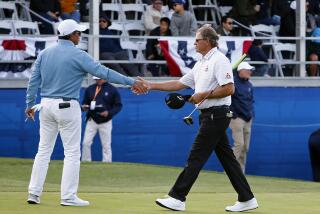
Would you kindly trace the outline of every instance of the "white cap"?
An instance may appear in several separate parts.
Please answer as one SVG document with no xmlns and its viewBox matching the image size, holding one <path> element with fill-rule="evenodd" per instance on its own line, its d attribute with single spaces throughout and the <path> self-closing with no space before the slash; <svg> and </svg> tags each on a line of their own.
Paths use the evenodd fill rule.
<svg viewBox="0 0 320 214">
<path fill-rule="evenodd" d="M 251 70 L 255 68 L 252 66 L 247 62 L 241 62 L 238 66 L 237 71 L 239 71 L 243 69 Z"/>
<path fill-rule="evenodd" d="M 60 23 L 58 27 L 59 35 L 61 36 L 65 36 L 70 34 L 74 32 L 75 31 L 79 31 L 81 32 L 86 30 L 88 28 L 84 25 L 81 25 L 76 22 L 75 20 L 71 19 L 66 19 Z"/>
<path fill-rule="evenodd" d="M 102 78 L 100 78 L 95 76 L 91 77 L 95 80 L 98 80 Z"/>
<path fill-rule="evenodd" d="M 296 10 L 296 1 L 292 1 L 290 5 L 290 7 L 292 10 Z"/>
</svg>

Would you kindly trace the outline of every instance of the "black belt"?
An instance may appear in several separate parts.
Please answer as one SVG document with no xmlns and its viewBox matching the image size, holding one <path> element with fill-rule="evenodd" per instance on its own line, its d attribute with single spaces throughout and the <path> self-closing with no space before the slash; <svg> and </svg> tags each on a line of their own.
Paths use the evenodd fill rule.
<svg viewBox="0 0 320 214">
<path fill-rule="evenodd" d="M 224 109 L 229 110 L 229 106 L 227 105 L 222 105 L 220 106 L 213 106 L 208 108 L 202 109 L 200 109 L 200 112 L 203 113 L 212 112 L 216 110 Z"/>
<path fill-rule="evenodd" d="M 69 101 L 74 100 L 78 101 L 78 99 L 77 98 L 73 98 L 61 97 L 57 97 L 43 96 L 43 98 L 59 99 L 62 99 L 64 101 Z"/>
</svg>

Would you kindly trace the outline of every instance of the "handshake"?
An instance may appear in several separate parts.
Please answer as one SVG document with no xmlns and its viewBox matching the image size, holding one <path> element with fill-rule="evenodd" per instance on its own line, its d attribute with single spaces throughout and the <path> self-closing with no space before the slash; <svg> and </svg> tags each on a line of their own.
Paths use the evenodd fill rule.
<svg viewBox="0 0 320 214">
<path fill-rule="evenodd" d="M 132 92 L 138 95 L 142 94 L 146 94 L 152 89 L 151 86 L 151 82 L 148 81 L 138 76 L 131 88 Z"/>
</svg>

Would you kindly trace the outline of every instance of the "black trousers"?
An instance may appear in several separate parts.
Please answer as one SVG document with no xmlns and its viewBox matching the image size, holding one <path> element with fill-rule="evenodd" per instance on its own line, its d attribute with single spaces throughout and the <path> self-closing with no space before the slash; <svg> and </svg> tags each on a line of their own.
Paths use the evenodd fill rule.
<svg viewBox="0 0 320 214">
<path fill-rule="evenodd" d="M 320 129 L 318 130 L 317 130 L 310 135 L 309 142 L 309 148 L 311 164 L 313 176 L 313 180 L 317 182 L 320 182 Z"/>
<path fill-rule="evenodd" d="M 170 191 L 168 196 L 184 201 L 191 188 L 198 176 L 200 171 L 211 155 L 214 150 L 226 173 L 229 178 L 231 183 L 238 194 L 238 201 L 242 202 L 250 200 L 254 197 L 249 185 L 243 173 L 239 164 L 236 159 L 230 146 L 228 140 L 226 133 L 226 129 L 228 128 L 231 118 L 226 115 L 230 111 L 228 107 L 218 107 L 213 109 L 208 109 L 202 112 L 199 117 L 200 123 L 200 129 L 190 152 L 185 168 L 178 177 L 174 185 Z"/>
</svg>

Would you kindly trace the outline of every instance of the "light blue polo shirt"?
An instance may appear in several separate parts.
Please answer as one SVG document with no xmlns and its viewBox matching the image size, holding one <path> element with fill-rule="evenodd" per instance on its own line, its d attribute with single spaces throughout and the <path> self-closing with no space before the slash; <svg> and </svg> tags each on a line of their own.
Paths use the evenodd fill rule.
<svg viewBox="0 0 320 214">
<path fill-rule="evenodd" d="M 119 84 L 132 86 L 135 80 L 132 78 L 124 76 L 113 70 L 105 67 L 95 60 L 89 55 L 86 52 L 79 49 L 69 40 L 59 40 L 57 44 L 42 51 L 38 56 L 34 64 L 33 72 L 28 84 L 26 100 L 27 106 L 30 109 L 35 103 L 38 88 L 41 87 L 41 97 L 66 98 L 79 99 L 80 89 L 84 78 L 88 73 L 106 80 L 111 83 L 115 83 Z"/>
</svg>

